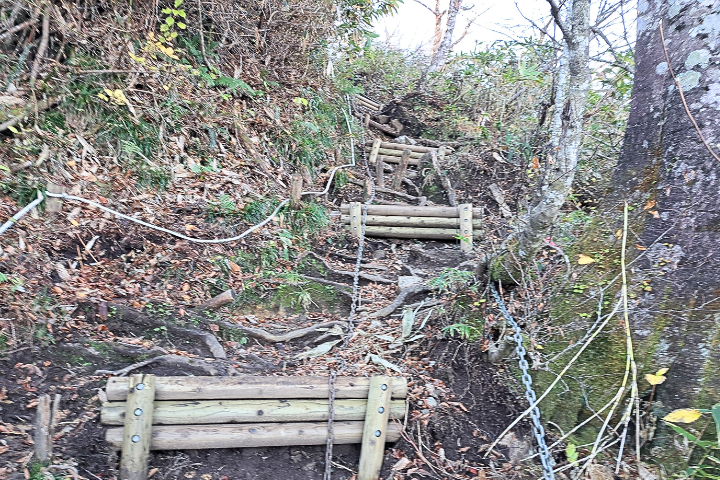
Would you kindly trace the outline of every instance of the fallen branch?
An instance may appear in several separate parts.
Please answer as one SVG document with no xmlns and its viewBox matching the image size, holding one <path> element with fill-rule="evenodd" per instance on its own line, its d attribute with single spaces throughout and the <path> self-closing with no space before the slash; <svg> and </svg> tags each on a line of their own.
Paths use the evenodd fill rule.
<svg viewBox="0 0 720 480">
<path fill-rule="evenodd" d="M 212 298 L 205 303 L 194 309 L 195 311 L 202 312 L 208 310 L 212 311 L 232 303 L 236 297 L 235 293 L 231 288 L 218 295 Z"/>
<path fill-rule="evenodd" d="M 282 334 L 273 334 L 262 329 L 248 327 L 223 321 L 218 323 L 226 328 L 240 330 L 250 337 L 260 339 L 272 343 L 278 343 L 285 342 L 302 337 L 321 329 L 328 328 L 338 325 L 346 325 L 346 322 L 338 321 L 325 322 L 301 329 L 295 330 Z"/>
<path fill-rule="evenodd" d="M 0 35 L 0 41 L 3 41 L 11 36 L 17 32 L 21 31 L 29 26 L 34 25 L 38 20 L 33 18 L 26 21 L 11 28 L 5 32 Z"/>
<path fill-rule="evenodd" d="M 400 307 L 408 296 L 424 292 L 434 290 L 430 286 L 423 284 L 417 284 L 402 290 L 392 303 L 386 307 L 376 312 L 369 315 L 370 318 L 383 318 L 392 314 L 396 309 Z"/>
<path fill-rule="evenodd" d="M 41 67 L 43 58 L 44 58 L 49 42 L 50 16 L 46 11 L 43 15 L 42 26 L 42 32 L 41 41 L 31 69 L 30 82 L 30 88 L 34 88 L 35 83 Z"/>
</svg>

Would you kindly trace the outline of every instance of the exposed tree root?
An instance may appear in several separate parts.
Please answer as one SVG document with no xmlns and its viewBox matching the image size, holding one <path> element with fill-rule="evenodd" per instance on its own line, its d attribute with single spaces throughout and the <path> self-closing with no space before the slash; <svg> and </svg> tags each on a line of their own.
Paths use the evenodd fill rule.
<svg viewBox="0 0 720 480">
<path fill-rule="evenodd" d="M 295 330 L 282 334 L 273 334 L 262 329 L 248 327 L 223 321 L 218 323 L 226 328 L 239 330 L 249 336 L 272 343 L 286 342 L 295 339 L 300 338 L 323 328 L 330 328 L 336 325 L 345 325 L 347 322 L 337 321 L 325 322 L 301 329 Z"/>
<path fill-rule="evenodd" d="M 351 286 L 340 283 L 328 280 L 322 278 L 309 276 L 300 274 L 300 277 L 309 281 L 320 283 L 335 287 L 339 293 L 352 298 L 352 293 L 347 290 Z"/>
<path fill-rule="evenodd" d="M 417 284 L 402 290 L 393 302 L 386 307 L 369 315 L 370 318 L 383 318 L 392 314 L 396 309 L 400 307 L 408 296 L 419 293 L 432 290 L 432 287 L 424 284 Z"/>
<path fill-rule="evenodd" d="M 330 266 L 324 258 L 313 252 L 305 252 L 298 258 L 298 262 L 307 256 L 310 255 L 321 261 L 326 268 L 333 273 L 338 275 L 349 276 L 355 276 L 354 272 L 337 270 Z M 385 283 L 387 284 L 394 283 L 394 281 L 386 278 L 370 274 L 360 273 L 359 277 L 372 282 Z"/>
<path fill-rule="evenodd" d="M 154 363 L 161 363 L 169 366 L 190 367 L 201 369 L 210 376 L 215 376 L 220 373 L 216 368 L 206 361 L 178 355 L 162 355 L 157 357 L 130 365 L 121 369 L 113 371 L 109 370 L 96 370 L 95 375 L 125 376 L 132 371 Z"/>
</svg>

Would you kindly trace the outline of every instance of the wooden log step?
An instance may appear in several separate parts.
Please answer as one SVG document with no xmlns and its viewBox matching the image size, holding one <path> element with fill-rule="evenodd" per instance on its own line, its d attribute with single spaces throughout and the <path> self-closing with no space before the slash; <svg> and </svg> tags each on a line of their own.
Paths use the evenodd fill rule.
<svg viewBox="0 0 720 480">
<path fill-rule="evenodd" d="M 459 218 L 458 207 L 429 206 L 393 205 L 370 205 L 367 209 L 367 215 L 373 215 L 423 217 L 432 217 Z M 482 208 L 473 208 L 473 218 L 480 218 L 482 214 Z M 350 208 L 349 204 L 342 204 L 340 210 L 342 214 L 349 214 Z"/>
<path fill-rule="evenodd" d="M 392 156 L 378 155 L 377 158 L 385 163 L 399 164 L 401 160 L 401 156 Z M 409 166 L 419 166 L 420 160 L 416 158 L 411 158 L 407 161 Z M 369 163 L 374 164 L 376 163 L 374 158 L 371 158 Z"/>
<path fill-rule="evenodd" d="M 422 154 L 438 150 L 438 148 L 418 145 L 412 145 L 396 143 L 388 142 L 381 142 L 380 148 L 387 149 L 392 149 L 401 151 L 405 149 L 409 149 L 413 152 L 422 153 Z M 368 139 L 366 142 L 367 145 L 372 145 L 373 141 Z M 445 147 L 447 151 L 455 151 L 449 147 Z"/>
<path fill-rule="evenodd" d="M 432 217 L 393 216 L 371 215 L 366 216 L 366 225 L 383 226 L 410 227 L 450 228 L 459 228 L 461 223 L 460 218 Z M 482 221 L 479 219 L 472 219 L 473 228 L 482 228 Z M 351 215 L 341 215 L 342 224 L 350 224 Z"/>
<path fill-rule="evenodd" d="M 198 400 L 243 399 L 327 399 L 329 394 L 328 381 L 326 377 L 267 377 L 245 376 L 221 377 L 190 377 L 186 376 L 176 377 L 156 377 L 155 400 Z M 340 399 L 357 398 L 366 399 L 369 391 L 370 378 L 360 377 L 338 377 L 335 383 L 335 398 Z M 107 382 L 106 393 L 109 401 L 120 401 L 126 399 L 128 391 L 128 377 L 110 377 Z M 392 397 L 403 399 L 408 395 L 407 379 L 400 377 L 393 377 L 392 388 Z"/>
<path fill-rule="evenodd" d="M 445 240 L 450 240 L 454 239 L 461 234 L 461 230 L 457 229 L 432 228 L 412 227 L 367 226 L 365 226 L 365 236 L 388 238 L 428 239 Z M 473 231 L 473 237 L 478 238 L 482 237 L 482 232 L 478 231 Z M 349 231 L 349 225 L 345 227 Z"/>
<path fill-rule="evenodd" d="M 405 150 L 397 150 L 393 149 L 379 148 L 378 153 L 384 156 L 398 157 L 402 157 L 403 151 Z M 425 154 L 423 153 L 410 151 L 410 158 L 415 159 L 419 159 Z"/>
<path fill-rule="evenodd" d="M 369 98 L 362 95 L 357 94 L 355 97 L 356 99 L 364 102 L 377 109 L 379 109 L 382 105 L 380 103 L 370 99 Z"/>
<path fill-rule="evenodd" d="M 221 400 L 199 401 L 158 401 L 154 402 L 153 425 L 220 424 L 224 423 L 295 422 L 327 421 L 329 412 L 329 400 L 293 400 Z M 353 421 L 366 419 L 367 399 L 339 399 L 334 402 L 334 419 L 340 421 Z M 122 425 L 126 414 L 124 401 L 103 404 L 101 411 L 101 423 L 107 425 Z M 405 416 L 405 402 L 401 400 L 392 400 L 390 407 L 392 416 L 398 420 Z"/>
<path fill-rule="evenodd" d="M 327 437 L 327 422 L 307 423 L 278 423 L 223 425 L 153 426 L 150 450 L 168 450 L 257 447 L 278 446 L 325 445 Z M 348 444 L 361 443 L 364 425 L 364 421 L 341 421 L 333 423 L 333 444 Z M 124 428 L 109 428 L 106 433 L 106 441 L 115 449 L 121 449 Z M 390 422 L 387 429 L 387 442 L 396 442 L 400 437 L 400 432 L 395 423 Z"/>
</svg>

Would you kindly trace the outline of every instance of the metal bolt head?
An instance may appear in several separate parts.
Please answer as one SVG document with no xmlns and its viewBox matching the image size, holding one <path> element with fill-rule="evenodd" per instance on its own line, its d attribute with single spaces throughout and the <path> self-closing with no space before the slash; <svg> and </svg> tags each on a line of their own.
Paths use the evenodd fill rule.
<svg viewBox="0 0 720 480">
<path fill-rule="evenodd" d="M 381 432 L 380 430 L 376 430 L 374 433 L 374 434 L 376 437 L 380 437 L 381 436 Z"/>
<path fill-rule="evenodd" d="M 131 439 L 131 440 L 133 443 L 137 443 L 140 442 L 140 436 L 138 435 L 134 435 Z"/>
<path fill-rule="evenodd" d="M 381 388 L 382 391 L 387 390 L 387 386 L 386 384 L 382 384 L 380 388 Z"/>
<path fill-rule="evenodd" d="M 145 386 L 143 383 L 140 383 L 135 386 L 135 388 L 138 390 L 144 390 Z"/>
<path fill-rule="evenodd" d="M 378 413 L 382 413 L 380 414 L 384 413 L 384 406 L 383 408 L 382 406 L 378 408 Z"/>
<path fill-rule="evenodd" d="M 136 408 L 134 411 L 134 415 L 136 416 L 140 416 L 144 413 L 143 412 L 142 408 Z"/>
</svg>

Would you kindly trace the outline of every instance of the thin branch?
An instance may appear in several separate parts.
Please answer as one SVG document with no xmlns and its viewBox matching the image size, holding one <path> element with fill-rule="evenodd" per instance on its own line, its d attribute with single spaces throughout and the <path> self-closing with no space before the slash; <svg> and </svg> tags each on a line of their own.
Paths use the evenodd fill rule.
<svg viewBox="0 0 720 480">
<path fill-rule="evenodd" d="M 685 98 L 683 90 L 674 73 L 666 47 L 662 20 L 662 18 L 659 23 L 659 27 L 661 38 L 663 51 L 666 59 L 669 71 L 678 89 L 683 105 L 688 116 L 695 128 L 702 142 L 710 154 L 718 161 L 720 161 L 720 157 L 710 146 L 706 140 L 693 116 L 690 111 Z"/>
<path fill-rule="evenodd" d="M 436 12 L 428 6 L 419 0 L 414 0 L 415 2 L 429 10 L 434 16 L 436 16 Z M 444 12 L 440 15 L 444 15 L 445 12 Z"/>
<path fill-rule="evenodd" d="M 33 18 L 26 21 L 11 28 L 5 32 L 0 35 L 0 41 L 2 41 L 19 31 L 20 31 L 36 23 L 38 21 Z"/>
<path fill-rule="evenodd" d="M 39 45 L 37 53 L 35 57 L 30 76 L 30 88 L 34 87 L 39 71 L 49 43 L 50 16 L 46 11 L 43 16 L 42 25 L 42 34 L 41 41 Z"/>
<path fill-rule="evenodd" d="M 547 0 L 550 5 L 551 9 L 551 14 L 556 24 L 563 34 L 563 35 L 568 42 L 572 39 L 572 33 L 568 27 L 565 24 L 560 17 L 560 8 L 554 0 Z"/>
</svg>

